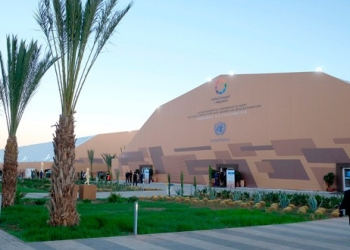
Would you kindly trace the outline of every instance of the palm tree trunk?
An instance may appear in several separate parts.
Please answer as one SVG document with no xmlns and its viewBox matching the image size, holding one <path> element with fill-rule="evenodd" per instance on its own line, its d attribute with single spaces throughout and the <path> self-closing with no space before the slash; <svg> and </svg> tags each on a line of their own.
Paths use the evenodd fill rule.
<svg viewBox="0 0 350 250">
<path fill-rule="evenodd" d="M 16 190 L 17 172 L 18 160 L 17 162 L 18 152 L 18 148 L 17 141 L 16 137 L 11 137 L 11 136 L 7 139 L 7 143 L 5 148 L 4 157 L 3 171 L 2 190 L 2 207 L 13 206 L 14 204 Z"/>
<path fill-rule="evenodd" d="M 64 116 L 66 115 L 60 115 L 59 124 L 56 124 L 56 133 L 53 141 L 55 158 L 54 156 L 54 163 L 52 167 L 51 182 L 50 201 L 49 205 L 50 217 L 49 224 L 52 226 L 73 226 L 79 224 L 79 215 L 76 210 L 76 199 L 74 189 L 75 170 L 74 166 L 75 154 L 74 115 Z"/>
</svg>

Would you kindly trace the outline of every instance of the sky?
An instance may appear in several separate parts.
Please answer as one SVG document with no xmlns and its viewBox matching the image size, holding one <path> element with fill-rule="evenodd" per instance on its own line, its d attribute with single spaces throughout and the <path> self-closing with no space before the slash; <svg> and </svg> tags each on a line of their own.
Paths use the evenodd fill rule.
<svg viewBox="0 0 350 250">
<path fill-rule="evenodd" d="M 118 26 L 116 32 L 100 55 L 89 76 L 78 101 L 75 118 L 76 122 L 75 132 L 77 138 L 105 133 L 138 130 L 159 106 L 201 85 L 220 74 L 249 74 L 291 72 L 309 72 L 321 67 L 325 73 L 344 80 L 350 81 L 350 1 L 346 0 L 266 0 L 262 1 L 252 0 L 135 0 L 133 6 Z M 17 132 L 17 139 L 20 146 L 52 141 L 55 125 L 58 121 L 61 111 L 57 83 L 52 67 L 42 79 L 41 84 L 26 109 Z M 39 1 L 35 0 L 0 0 L 0 50 L 6 59 L 6 35 L 17 35 L 18 39 L 37 40 L 45 50 L 46 43 L 34 17 Z M 0 109 L 0 148 L 4 148 L 8 134 L 4 114 Z M 122 8 L 130 1 L 120 0 L 118 6 Z"/>
</svg>

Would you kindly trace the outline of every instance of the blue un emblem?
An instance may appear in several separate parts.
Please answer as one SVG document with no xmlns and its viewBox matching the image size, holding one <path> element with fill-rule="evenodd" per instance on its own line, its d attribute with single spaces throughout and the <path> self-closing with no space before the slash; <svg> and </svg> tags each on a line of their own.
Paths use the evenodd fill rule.
<svg viewBox="0 0 350 250">
<path fill-rule="evenodd" d="M 225 133 L 226 129 L 226 124 L 223 122 L 219 122 L 215 124 L 214 129 L 216 135 L 223 135 Z"/>
</svg>

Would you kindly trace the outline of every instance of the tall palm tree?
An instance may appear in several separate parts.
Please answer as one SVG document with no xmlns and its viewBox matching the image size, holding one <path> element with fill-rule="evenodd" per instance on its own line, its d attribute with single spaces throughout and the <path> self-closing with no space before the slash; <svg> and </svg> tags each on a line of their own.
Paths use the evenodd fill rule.
<svg viewBox="0 0 350 250">
<path fill-rule="evenodd" d="M 87 150 L 88 158 L 90 166 L 91 172 L 91 177 L 93 180 L 93 169 L 94 155 L 94 151 L 92 148 L 91 150 Z"/>
<path fill-rule="evenodd" d="M 112 36 L 116 27 L 132 6 L 132 1 L 122 10 L 116 10 L 117 0 L 41 0 L 36 15 L 36 19 L 44 34 L 49 48 L 52 54 L 60 58 L 55 64 L 55 70 L 61 102 L 61 111 L 53 140 L 54 150 L 54 163 L 51 180 L 52 186 L 50 194 L 51 198 L 49 206 L 50 214 L 49 224 L 53 226 L 71 226 L 79 224 L 79 215 L 76 210 L 76 203 L 74 197 L 74 184 L 75 170 L 74 166 L 75 152 L 74 115 L 79 96 L 91 69 L 106 43 Z"/>
<path fill-rule="evenodd" d="M 116 156 L 118 155 L 114 154 L 105 153 L 101 154 L 101 155 L 104 161 L 107 166 L 107 172 L 110 172 L 110 170 L 112 166 L 112 160 L 118 157 Z"/>
<path fill-rule="evenodd" d="M 7 37 L 7 65 L 5 65 L 0 51 L 0 62 L 1 72 L 0 89 L 1 87 L 0 97 L 3 107 L 6 119 L 8 132 L 8 137 L 5 149 L 4 155 L 2 191 L 2 206 L 5 207 L 14 205 L 14 201 L 16 189 L 16 182 L 18 162 L 17 163 L 18 153 L 18 147 L 16 133 L 25 109 L 31 98 L 34 94 L 40 83 L 41 78 L 54 62 L 50 54 L 46 54 L 41 61 L 40 56 L 41 47 L 36 44 L 33 40 L 28 47 L 23 39 L 19 44 L 16 36 Z"/>
</svg>

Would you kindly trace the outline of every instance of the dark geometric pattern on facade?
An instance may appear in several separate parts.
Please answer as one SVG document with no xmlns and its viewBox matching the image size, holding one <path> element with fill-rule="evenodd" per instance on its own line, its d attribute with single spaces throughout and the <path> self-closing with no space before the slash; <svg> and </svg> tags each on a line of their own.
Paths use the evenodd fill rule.
<svg viewBox="0 0 350 250">
<path fill-rule="evenodd" d="M 277 156 L 302 156 L 303 154 L 302 149 L 312 148 L 316 148 L 316 146 L 312 139 L 291 139 L 287 140 L 272 140 L 271 143 L 275 151 Z"/>
<path fill-rule="evenodd" d="M 80 159 L 75 159 L 75 163 L 85 163 L 85 159 L 83 158 L 78 158 Z"/>
<path fill-rule="evenodd" d="M 102 158 L 95 158 L 93 162 L 94 163 L 99 164 L 103 164 L 104 162 Z"/>
<path fill-rule="evenodd" d="M 214 151 L 214 152 L 216 159 L 230 159 L 232 158 L 229 151 Z"/>
<path fill-rule="evenodd" d="M 302 151 L 308 163 L 342 163 L 349 162 L 350 160 L 347 154 L 343 148 L 316 148 L 314 149 L 302 149 Z"/>
<path fill-rule="evenodd" d="M 164 157 L 163 151 L 161 146 L 157 146 L 157 147 L 148 147 L 152 161 L 157 173 L 160 174 L 166 174 L 166 173 L 162 160 L 163 155 Z"/>
<path fill-rule="evenodd" d="M 271 179 L 286 179 L 303 180 L 307 180 L 311 179 L 308 176 L 302 163 L 299 159 L 290 159 L 280 160 L 276 159 L 278 160 L 261 160 L 264 162 L 269 162 L 274 172 L 272 173 L 268 173 L 268 174 Z"/>
<path fill-rule="evenodd" d="M 210 165 L 215 171 L 216 167 L 216 164 L 223 164 L 223 162 L 222 160 L 212 159 L 205 159 L 203 160 L 187 160 L 185 161 L 188 172 L 192 175 L 204 175 L 208 174 L 208 169 Z"/>
<path fill-rule="evenodd" d="M 260 146 L 242 146 L 241 149 L 243 151 L 256 151 L 269 150 L 273 150 L 274 148 L 270 145 L 262 145 Z"/>
<path fill-rule="evenodd" d="M 171 181 L 174 182 L 180 182 L 180 175 L 182 171 L 184 174 L 184 181 L 190 182 L 192 183 L 193 182 L 193 178 L 187 171 L 186 163 L 184 163 L 188 160 L 196 160 L 196 156 L 193 154 L 189 154 L 187 155 L 179 155 L 163 156 L 162 159 L 164 165 L 166 170 L 166 173 L 171 175 Z"/>
<path fill-rule="evenodd" d="M 145 161 L 143 155 L 144 154 L 140 151 L 132 151 L 130 152 L 124 152 L 120 155 L 118 159 L 122 166 L 123 165 L 128 165 L 129 162 L 141 162 Z"/>
<path fill-rule="evenodd" d="M 251 187 L 257 187 L 256 181 L 255 180 L 251 172 L 248 164 L 246 160 L 242 159 L 232 159 L 230 160 L 225 160 L 225 163 L 228 164 L 237 164 L 238 166 L 238 170 L 242 173 L 242 177 L 245 181 L 245 185 Z"/>
<path fill-rule="evenodd" d="M 337 144 L 350 144 L 350 138 L 333 138 L 334 143 Z"/>
<path fill-rule="evenodd" d="M 241 157 L 256 156 L 256 152 L 254 151 L 242 151 L 241 148 L 244 147 L 248 146 L 252 146 L 252 144 L 250 143 L 240 143 L 236 144 L 228 144 L 228 146 L 232 156 L 235 157 Z"/>
<path fill-rule="evenodd" d="M 199 146 L 197 147 L 190 147 L 178 148 L 174 148 L 174 152 L 181 152 L 196 151 L 206 150 L 210 150 L 212 149 L 211 146 Z"/>
</svg>

